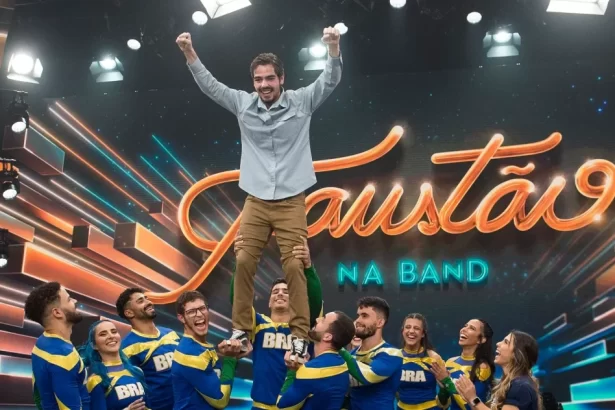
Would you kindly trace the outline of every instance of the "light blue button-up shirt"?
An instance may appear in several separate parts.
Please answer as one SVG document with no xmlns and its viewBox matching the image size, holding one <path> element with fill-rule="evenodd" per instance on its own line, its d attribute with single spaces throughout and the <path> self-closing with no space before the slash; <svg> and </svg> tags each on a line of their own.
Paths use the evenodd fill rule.
<svg viewBox="0 0 615 410">
<path fill-rule="evenodd" d="M 189 67 L 200 89 L 211 99 L 237 116 L 241 133 L 242 148 L 239 187 L 250 195 L 265 200 L 279 200 L 299 194 L 316 183 L 309 141 L 309 128 L 312 114 L 332 92 L 341 79 L 342 69 L 342 57 L 334 58 L 329 56 L 325 68 L 315 82 L 304 88 L 284 91 L 276 102 L 268 109 L 256 92 L 252 93 L 232 89 L 217 81 L 198 59 Z"/>
</svg>

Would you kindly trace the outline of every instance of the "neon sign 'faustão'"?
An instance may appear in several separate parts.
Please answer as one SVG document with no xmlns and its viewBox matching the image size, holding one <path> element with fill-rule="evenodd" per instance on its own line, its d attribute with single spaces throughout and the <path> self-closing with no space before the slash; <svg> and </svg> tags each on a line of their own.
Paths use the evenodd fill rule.
<svg viewBox="0 0 615 410">
<path fill-rule="evenodd" d="M 536 190 L 533 182 L 523 178 L 515 178 L 499 184 L 486 195 L 472 214 L 462 221 L 452 221 L 451 217 L 464 197 L 492 159 L 512 158 L 544 153 L 556 147 L 562 140 L 561 134 L 554 133 L 544 140 L 534 143 L 502 147 L 504 139 L 502 135 L 495 134 L 485 148 L 433 154 L 431 161 L 435 164 L 473 162 L 470 168 L 439 210 L 433 196 L 432 186 L 428 183 L 422 184 L 419 198 L 414 208 L 405 218 L 398 222 L 392 221 L 394 212 L 404 192 L 402 186 L 396 185 L 369 221 L 365 221 L 366 212 L 375 193 L 375 186 L 367 185 L 342 218 L 341 205 L 350 196 L 346 190 L 334 187 L 321 188 L 306 197 L 306 209 L 308 213 L 318 202 L 329 201 L 325 210 L 318 220 L 308 227 L 308 236 L 313 237 L 328 228 L 332 238 L 342 238 L 351 227 L 359 236 L 369 236 L 379 228 L 387 235 L 401 235 L 415 226 L 423 235 L 433 235 L 441 230 L 453 234 L 461 234 L 474 229 L 484 233 L 490 233 L 501 229 L 512 222 L 518 230 L 528 231 L 541 219 L 554 230 L 567 231 L 578 230 L 588 225 L 608 209 L 615 197 L 615 165 L 607 160 L 597 159 L 588 161 L 579 168 L 575 176 L 576 188 L 581 195 L 597 200 L 586 211 L 572 218 L 560 218 L 555 214 L 554 203 L 566 184 L 564 177 L 556 177 L 531 210 L 526 211 L 526 200 Z M 188 217 L 191 204 L 199 194 L 216 185 L 239 180 L 239 170 L 232 170 L 209 176 L 194 184 L 184 195 L 178 210 L 178 222 L 183 233 L 192 244 L 211 253 L 202 266 L 188 282 L 179 288 L 166 293 L 150 293 L 149 298 L 156 303 L 172 303 L 185 290 L 195 289 L 204 281 L 232 244 L 239 227 L 240 214 L 219 242 L 204 239 L 195 232 Z M 325 172 L 357 167 L 374 161 L 386 155 L 399 141 L 403 134 L 403 129 L 397 125 L 380 144 L 364 152 L 346 157 L 313 162 L 316 172 Z M 502 214 L 489 218 L 494 206 L 505 196 L 514 192 L 513 198 Z M 524 167 L 508 166 L 501 171 L 505 175 L 514 174 L 520 176 L 528 175 L 534 168 L 532 163 Z M 597 173 L 604 174 L 603 184 L 597 185 L 590 184 L 590 176 Z"/>
</svg>

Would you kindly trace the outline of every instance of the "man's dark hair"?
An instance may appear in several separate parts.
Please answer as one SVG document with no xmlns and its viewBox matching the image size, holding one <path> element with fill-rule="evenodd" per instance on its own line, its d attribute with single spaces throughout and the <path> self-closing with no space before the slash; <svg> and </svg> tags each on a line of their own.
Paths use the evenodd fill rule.
<svg viewBox="0 0 615 410">
<path fill-rule="evenodd" d="M 25 313 L 26 317 L 38 323 L 44 327 L 44 323 L 46 318 L 49 313 L 49 307 L 53 304 L 58 302 L 60 298 L 59 293 L 61 286 L 59 282 L 49 282 L 34 288 L 25 301 Z"/>
<path fill-rule="evenodd" d="M 128 320 L 124 313 L 124 311 L 133 294 L 138 293 L 144 293 L 143 289 L 136 287 L 132 287 L 134 288 L 129 288 L 123 291 L 119 296 L 116 302 L 116 307 L 118 315 L 122 318 Z"/>
<path fill-rule="evenodd" d="M 383 316 L 385 320 L 385 324 L 387 323 L 389 318 L 390 308 L 388 304 L 384 299 L 379 297 L 367 296 L 359 299 L 358 303 L 358 307 L 361 308 L 371 307 L 377 313 Z"/>
<path fill-rule="evenodd" d="M 278 77 L 282 77 L 284 74 L 284 66 L 282 60 L 276 55 L 272 53 L 262 53 L 255 57 L 250 66 L 250 72 L 253 79 L 254 73 L 258 66 L 268 65 L 272 65 L 275 73 Z"/>
<path fill-rule="evenodd" d="M 185 305 L 196 300 L 203 300 L 207 305 L 207 300 L 201 292 L 197 291 L 186 291 L 180 295 L 176 302 L 176 308 L 177 314 L 183 315 L 185 311 Z"/>
<path fill-rule="evenodd" d="M 338 351 L 349 344 L 352 340 L 355 334 L 355 326 L 353 320 L 346 314 L 340 311 L 336 311 L 334 312 L 337 316 L 336 320 L 329 325 L 328 333 L 331 333 L 332 337 L 331 343 L 334 349 Z"/>
<path fill-rule="evenodd" d="M 282 278 L 278 278 L 273 281 L 270 291 L 270 295 L 269 295 L 270 297 L 273 291 L 274 287 L 281 283 L 288 285 L 286 279 Z"/>
</svg>

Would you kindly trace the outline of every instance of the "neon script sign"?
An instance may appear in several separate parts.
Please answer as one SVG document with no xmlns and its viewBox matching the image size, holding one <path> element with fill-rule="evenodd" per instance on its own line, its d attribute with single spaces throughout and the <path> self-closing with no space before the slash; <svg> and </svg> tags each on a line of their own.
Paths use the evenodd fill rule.
<svg viewBox="0 0 615 410">
<path fill-rule="evenodd" d="M 615 165 L 607 160 L 597 159 L 588 161 L 579 168 L 575 176 L 575 182 L 578 192 L 585 197 L 596 199 L 592 206 L 579 215 L 566 219 L 557 216 L 553 204 L 568 182 L 562 177 L 556 177 L 531 210 L 526 212 L 526 200 L 535 190 L 535 183 L 523 178 L 515 178 L 499 184 L 486 195 L 472 214 L 462 221 L 452 221 L 452 214 L 492 159 L 514 158 L 544 153 L 556 147 L 562 140 L 561 134 L 553 133 L 546 139 L 533 143 L 503 147 L 504 136 L 495 134 L 485 148 L 433 154 L 431 159 L 434 164 L 472 162 L 470 168 L 445 202 L 439 209 L 434 201 L 432 185 L 425 183 L 421 186 L 419 199 L 411 212 L 401 221 L 393 222 L 393 214 L 404 192 L 400 185 L 396 185 L 370 220 L 365 222 L 366 213 L 375 193 L 375 187 L 367 184 L 342 219 L 341 212 L 342 203 L 349 198 L 349 193 L 344 189 L 333 187 L 319 189 L 306 197 L 306 213 L 310 211 L 318 202 L 329 201 L 325 211 L 308 229 L 308 236 L 313 237 L 328 228 L 331 236 L 335 238 L 342 238 L 351 227 L 360 236 L 369 236 L 379 228 L 387 235 L 400 235 L 415 227 L 424 235 L 433 235 L 441 230 L 453 234 L 461 234 L 474 229 L 484 233 L 496 232 L 512 222 L 519 231 L 529 231 L 541 219 L 554 230 L 571 231 L 580 229 L 588 225 L 608 209 L 615 197 Z M 240 214 L 219 242 L 202 238 L 194 231 L 188 217 L 191 204 L 199 194 L 216 185 L 239 180 L 239 170 L 232 170 L 209 176 L 194 184 L 185 194 L 178 209 L 178 222 L 183 233 L 192 244 L 211 253 L 202 266 L 188 282 L 179 288 L 166 293 L 150 293 L 149 298 L 156 303 L 173 303 L 183 291 L 197 288 L 204 281 L 232 244 L 239 227 Z M 400 141 L 404 130 L 396 125 L 384 140 L 370 150 L 351 156 L 314 162 L 315 172 L 325 172 L 358 167 L 372 162 L 386 155 Z M 532 162 L 523 167 L 505 166 L 501 174 L 523 176 L 530 174 L 535 168 Z M 490 214 L 496 204 L 505 196 L 514 192 L 513 198 L 502 213 L 490 219 Z M 598 173 L 605 175 L 602 185 L 592 185 L 589 177 Z"/>
</svg>

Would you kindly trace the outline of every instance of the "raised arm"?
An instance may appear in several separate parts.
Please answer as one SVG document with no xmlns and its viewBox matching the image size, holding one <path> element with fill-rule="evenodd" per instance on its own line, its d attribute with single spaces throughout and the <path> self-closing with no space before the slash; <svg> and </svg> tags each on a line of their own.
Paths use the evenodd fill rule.
<svg viewBox="0 0 615 410">
<path fill-rule="evenodd" d="M 220 378 L 219 379 L 214 369 L 206 363 L 202 367 L 190 367 L 195 365 L 189 362 L 181 363 L 183 356 L 179 356 L 180 360 L 178 362 L 176 351 L 175 358 L 178 363 L 183 364 L 181 371 L 186 379 L 209 405 L 216 409 L 225 409 L 229 402 L 231 391 L 237 363 L 237 359 L 229 357 L 224 357 L 222 369 Z"/>
<path fill-rule="evenodd" d="M 215 79 L 213 75 L 208 71 L 200 60 L 193 47 L 190 33 L 183 33 L 177 38 L 176 42 L 186 58 L 188 66 L 194 77 L 197 84 L 203 93 L 219 105 L 236 115 L 241 111 L 241 107 L 251 99 L 248 93 L 230 88 Z"/>
<path fill-rule="evenodd" d="M 328 98 L 341 80 L 342 72 L 342 60 L 340 52 L 340 34 L 338 30 L 332 27 L 324 28 L 322 41 L 328 46 L 328 58 L 324 69 L 315 82 L 306 87 L 296 90 L 300 96 L 306 111 L 312 113 Z"/>
<path fill-rule="evenodd" d="M 358 361 L 347 351 L 343 348 L 340 354 L 348 366 L 350 375 L 362 385 L 367 385 L 379 383 L 390 377 L 402 367 L 403 360 L 400 349 L 388 348 L 380 351 L 373 359 L 370 365 Z"/>
</svg>

